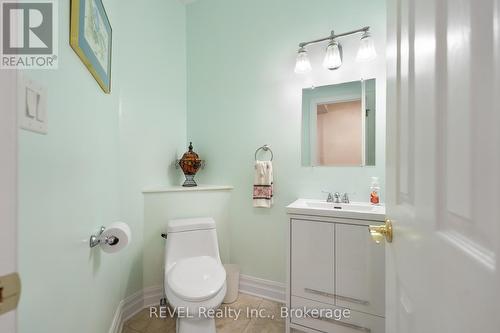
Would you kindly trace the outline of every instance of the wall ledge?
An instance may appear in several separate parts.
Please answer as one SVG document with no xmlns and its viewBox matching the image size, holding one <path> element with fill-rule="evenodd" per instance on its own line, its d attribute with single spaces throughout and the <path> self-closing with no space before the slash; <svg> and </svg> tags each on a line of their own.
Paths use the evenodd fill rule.
<svg viewBox="0 0 500 333">
<path fill-rule="evenodd" d="M 187 192 L 210 191 L 229 191 L 234 189 L 234 186 L 224 185 L 199 185 L 195 187 L 171 186 L 156 186 L 150 187 L 143 189 L 142 193 L 147 194 L 156 193 L 179 192 Z"/>
</svg>

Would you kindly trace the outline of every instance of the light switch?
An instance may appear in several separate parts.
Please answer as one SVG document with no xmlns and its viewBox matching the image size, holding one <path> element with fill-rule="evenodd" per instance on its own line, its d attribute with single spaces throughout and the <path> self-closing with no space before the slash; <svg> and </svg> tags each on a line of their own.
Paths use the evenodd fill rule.
<svg viewBox="0 0 500 333">
<path fill-rule="evenodd" d="M 33 119 L 37 116 L 37 111 L 39 100 L 39 94 L 30 88 L 26 87 L 26 116 Z"/>
<path fill-rule="evenodd" d="M 44 107 L 40 107 L 41 97 L 40 93 L 39 95 L 38 93 L 36 96 L 36 117 L 37 121 L 44 123 L 46 122 L 45 111 L 46 111 L 46 107 L 44 104 Z"/>
<path fill-rule="evenodd" d="M 20 92 L 18 100 L 19 116 L 19 123 L 21 128 L 31 131 L 43 134 L 47 134 L 47 116 L 46 107 L 47 93 L 45 88 L 40 84 L 24 76 L 19 81 L 20 86 L 18 90 Z"/>
</svg>

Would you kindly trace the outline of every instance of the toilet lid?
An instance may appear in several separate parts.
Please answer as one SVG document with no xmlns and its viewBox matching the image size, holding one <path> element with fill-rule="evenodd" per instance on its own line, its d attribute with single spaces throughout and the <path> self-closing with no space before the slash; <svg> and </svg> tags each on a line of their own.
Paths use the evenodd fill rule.
<svg viewBox="0 0 500 333">
<path fill-rule="evenodd" d="M 206 256 L 192 257 L 179 260 L 167 274 L 167 279 L 170 289 L 179 297 L 185 300 L 192 301 L 200 301 L 208 299 L 212 297 L 221 290 L 226 280 L 226 273 L 222 265 L 212 257 Z"/>
</svg>

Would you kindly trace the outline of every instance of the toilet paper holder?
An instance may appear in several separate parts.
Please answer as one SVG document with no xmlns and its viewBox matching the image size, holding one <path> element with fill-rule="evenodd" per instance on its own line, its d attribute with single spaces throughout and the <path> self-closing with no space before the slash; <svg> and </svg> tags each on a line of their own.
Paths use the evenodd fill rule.
<svg viewBox="0 0 500 333">
<path fill-rule="evenodd" d="M 89 243 L 90 247 L 91 248 L 95 247 L 101 243 L 107 244 L 110 245 L 114 245 L 118 244 L 119 240 L 119 238 L 114 236 L 102 238 L 102 235 L 106 228 L 102 225 L 100 229 L 97 234 L 91 235 Z"/>
</svg>

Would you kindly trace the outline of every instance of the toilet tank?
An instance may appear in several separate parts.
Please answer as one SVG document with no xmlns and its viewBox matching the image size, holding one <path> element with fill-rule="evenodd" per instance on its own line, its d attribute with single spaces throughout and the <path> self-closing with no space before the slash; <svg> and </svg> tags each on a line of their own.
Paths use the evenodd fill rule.
<svg viewBox="0 0 500 333">
<path fill-rule="evenodd" d="M 180 259 L 197 256 L 209 256 L 214 258 L 221 263 L 219 252 L 215 221 L 209 217 L 204 218 L 194 218 L 169 220 L 167 227 L 167 238 L 165 248 L 165 264 L 166 272 Z"/>
</svg>

